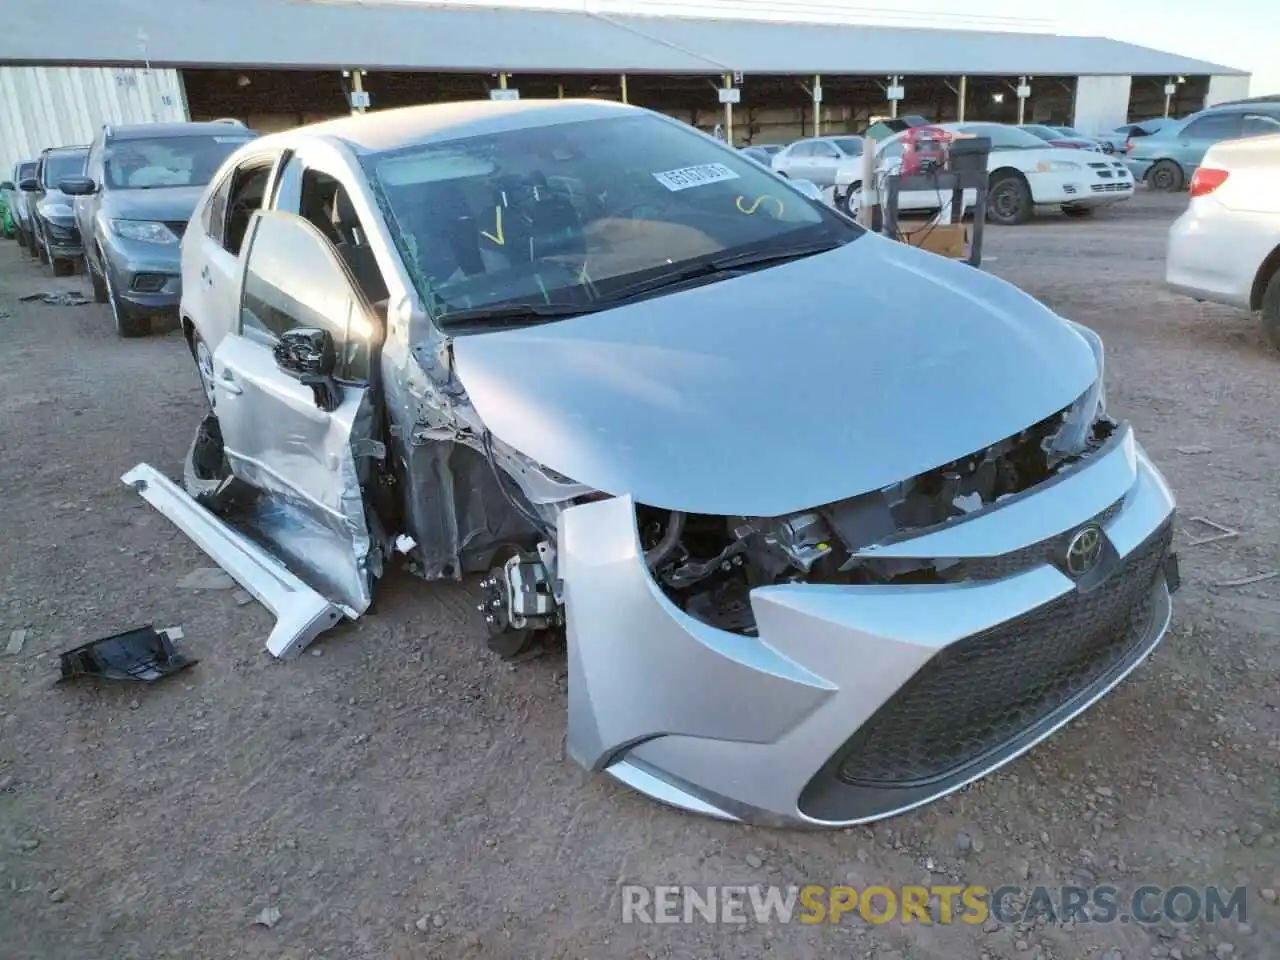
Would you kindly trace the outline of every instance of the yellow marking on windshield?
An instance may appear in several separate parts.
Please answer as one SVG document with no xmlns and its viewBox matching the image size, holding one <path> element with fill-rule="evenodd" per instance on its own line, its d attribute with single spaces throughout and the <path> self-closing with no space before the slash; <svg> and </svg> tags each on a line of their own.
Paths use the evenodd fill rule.
<svg viewBox="0 0 1280 960">
<path fill-rule="evenodd" d="M 767 200 L 776 204 L 777 216 L 782 216 L 784 209 L 784 205 L 782 201 L 777 198 L 770 195 L 762 195 L 748 205 L 745 204 L 745 197 L 741 196 L 737 196 L 736 203 L 737 209 L 741 212 L 747 215 L 754 215 L 763 202 Z"/>
<path fill-rule="evenodd" d="M 502 206 L 495 206 L 495 233 L 490 233 L 486 231 L 481 231 L 481 235 L 499 245 L 505 245 L 503 227 L 502 210 Z"/>
</svg>

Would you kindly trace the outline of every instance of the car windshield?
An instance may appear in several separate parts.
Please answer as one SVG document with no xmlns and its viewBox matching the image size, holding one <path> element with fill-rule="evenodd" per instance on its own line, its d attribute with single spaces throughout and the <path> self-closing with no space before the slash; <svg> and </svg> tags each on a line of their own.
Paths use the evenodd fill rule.
<svg viewBox="0 0 1280 960">
<path fill-rule="evenodd" d="M 835 144 L 845 153 L 851 156 L 861 156 L 864 148 L 864 140 L 860 137 L 834 137 L 829 140 Z"/>
<path fill-rule="evenodd" d="M 962 133 L 991 139 L 992 150 L 1035 149 L 1043 149 L 1046 145 L 1043 139 L 1016 127 L 999 124 L 970 124 L 957 128 Z"/>
<path fill-rule="evenodd" d="M 1058 131 L 1046 126 L 1038 125 L 1025 125 L 1019 128 L 1043 140 L 1059 139 L 1061 135 Z"/>
<path fill-rule="evenodd" d="M 362 159 L 415 285 L 443 326 L 449 313 L 504 306 L 586 308 L 688 276 L 691 267 L 711 267 L 742 256 L 785 257 L 789 251 L 847 242 L 860 235 L 860 229 L 803 195 L 755 162 L 673 121 L 647 114 L 536 126 L 371 154 Z"/>
<path fill-rule="evenodd" d="M 44 161 L 44 187 L 56 189 L 58 183 L 63 179 L 83 175 L 87 151 L 48 153 Z"/>
<path fill-rule="evenodd" d="M 119 189 L 200 186 L 207 184 L 226 158 L 240 146 L 254 137 L 250 132 L 229 130 L 227 134 L 118 140 L 112 143 L 104 153 L 104 180 L 108 187 Z"/>
</svg>

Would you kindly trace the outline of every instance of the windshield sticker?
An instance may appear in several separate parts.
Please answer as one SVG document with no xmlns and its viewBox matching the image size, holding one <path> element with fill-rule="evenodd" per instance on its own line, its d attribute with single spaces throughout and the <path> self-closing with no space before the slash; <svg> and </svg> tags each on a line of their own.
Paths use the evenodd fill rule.
<svg viewBox="0 0 1280 960">
<path fill-rule="evenodd" d="M 722 163 L 710 163 L 700 165 L 653 173 L 654 178 L 670 191 L 674 192 L 713 183 L 739 179 L 739 174 Z"/>
</svg>

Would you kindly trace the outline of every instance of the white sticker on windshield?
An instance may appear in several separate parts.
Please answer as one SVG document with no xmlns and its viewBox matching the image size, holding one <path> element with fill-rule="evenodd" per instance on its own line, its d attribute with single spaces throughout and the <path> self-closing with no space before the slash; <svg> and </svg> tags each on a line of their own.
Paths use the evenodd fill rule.
<svg viewBox="0 0 1280 960">
<path fill-rule="evenodd" d="M 713 183 L 738 179 L 740 175 L 722 163 L 710 163 L 666 171 L 653 173 L 654 178 L 667 189 L 673 192 Z"/>
</svg>

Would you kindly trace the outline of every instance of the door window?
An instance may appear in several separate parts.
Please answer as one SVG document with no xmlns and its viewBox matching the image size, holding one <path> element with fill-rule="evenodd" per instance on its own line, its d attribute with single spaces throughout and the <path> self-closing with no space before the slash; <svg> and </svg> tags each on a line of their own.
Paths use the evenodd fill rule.
<svg viewBox="0 0 1280 960">
<path fill-rule="evenodd" d="M 1242 115 L 1233 113 L 1224 113 L 1205 116 L 1191 122 L 1181 133 L 1181 139 L 1202 139 L 1215 141 L 1240 137 L 1242 128 Z"/>
<path fill-rule="evenodd" d="M 219 245 L 223 245 L 224 228 L 226 217 L 227 203 L 231 185 L 231 177 L 228 176 L 221 182 L 207 201 L 201 214 L 201 223 L 203 232 Z"/>
<path fill-rule="evenodd" d="M 224 248 L 233 255 L 238 256 L 252 215 L 263 207 L 274 159 L 269 157 L 258 157 L 247 160 L 236 169 L 229 180 L 229 192 L 226 202 L 225 226 L 222 241 Z"/>
<path fill-rule="evenodd" d="M 387 288 L 364 226 L 359 217 L 347 191 L 337 179 L 314 169 L 305 169 L 302 174 L 299 207 L 299 214 L 318 229 L 333 246 L 370 304 L 377 304 L 388 298 Z"/>
<path fill-rule="evenodd" d="M 816 142 L 812 144 L 814 156 L 824 159 L 834 159 L 840 157 L 840 151 L 832 145 L 827 143 Z"/>
<path fill-rule="evenodd" d="M 336 374 L 341 379 L 362 381 L 368 378 L 371 353 L 376 345 L 376 329 L 353 287 L 350 276 L 329 240 L 313 224 L 296 215 L 277 211 L 260 213 L 248 252 L 240 309 L 241 334 L 269 346 L 290 328 L 307 327 L 326 330 L 333 339 L 338 358 Z"/>
<path fill-rule="evenodd" d="M 813 150 L 815 145 L 811 142 L 804 142 L 793 145 L 788 152 L 788 158 L 805 158 L 813 155 Z"/>
<path fill-rule="evenodd" d="M 1245 114 L 1243 120 L 1243 136 L 1248 137 L 1280 133 L 1280 119 L 1273 116 L 1258 114 Z"/>
</svg>

